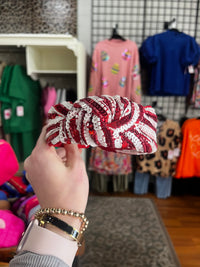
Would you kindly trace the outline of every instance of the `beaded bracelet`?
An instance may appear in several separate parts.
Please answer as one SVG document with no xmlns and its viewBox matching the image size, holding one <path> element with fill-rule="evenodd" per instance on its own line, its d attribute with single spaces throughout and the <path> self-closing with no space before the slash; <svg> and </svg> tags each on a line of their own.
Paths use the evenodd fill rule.
<svg viewBox="0 0 200 267">
<path fill-rule="evenodd" d="M 68 210 L 61 208 L 45 208 L 38 210 L 35 214 L 35 218 L 38 219 L 45 214 L 54 214 L 63 215 L 67 215 L 79 218 L 82 222 L 80 230 L 80 233 L 83 234 L 83 233 L 86 229 L 88 226 L 89 222 L 86 217 L 84 213 L 82 213 L 76 212 L 72 210 Z"/>
</svg>

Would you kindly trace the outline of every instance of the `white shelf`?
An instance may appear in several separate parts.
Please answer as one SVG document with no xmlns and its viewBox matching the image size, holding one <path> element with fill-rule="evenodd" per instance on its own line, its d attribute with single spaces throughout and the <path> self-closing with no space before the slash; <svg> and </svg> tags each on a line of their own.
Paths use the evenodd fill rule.
<svg viewBox="0 0 200 267">
<path fill-rule="evenodd" d="M 77 71 L 75 70 L 65 70 L 67 71 L 63 70 L 64 71 L 60 70 L 50 70 L 46 69 L 48 70 L 42 70 L 38 69 L 34 70 L 33 68 L 32 73 L 35 74 L 77 74 Z"/>
<path fill-rule="evenodd" d="M 60 35 L 50 34 L 0 34 L 0 46 L 10 46 L 25 47 L 26 53 L 26 60 L 27 74 L 30 75 L 37 76 L 37 74 L 64 74 L 68 75 L 72 74 L 76 74 L 77 86 L 77 98 L 80 99 L 86 97 L 86 52 L 84 47 L 82 43 L 77 40 L 77 39 L 70 35 L 58 34 Z M 86 159 L 85 150 L 82 153 L 84 160 Z"/>
<path fill-rule="evenodd" d="M 16 46 L 18 47 L 22 46 L 26 48 L 26 61 L 27 73 L 28 75 L 47 74 L 67 74 L 65 75 L 76 74 L 77 76 L 77 95 L 78 99 L 82 98 L 86 96 L 86 52 L 83 44 L 74 37 L 70 35 L 60 34 L 0 34 L 0 46 Z"/>
</svg>

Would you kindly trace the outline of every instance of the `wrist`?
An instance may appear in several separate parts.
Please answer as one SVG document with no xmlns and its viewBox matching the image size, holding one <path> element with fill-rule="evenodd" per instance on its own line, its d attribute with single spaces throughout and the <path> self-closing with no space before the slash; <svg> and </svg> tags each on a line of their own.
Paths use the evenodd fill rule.
<svg viewBox="0 0 200 267">
<path fill-rule="evenodd" d="M 56 215 L 53 216 L 61 220 L 74 228 L 78 231 L 80 231 L 81 225 L 81 223 L 79 219 L 77 218 L 61 215 L 56 214 Z M 45 225 L 45 228 L 61 236 L 70 240 L 74 241 L 74 239 L 64 232 L 64 231 L 53 225 L 48 223 L 48 224 Z"/>
<path fill-rule="evenodd" d="M 44 255 L 51 255 L 59 258 L 64 261 L 64 262 L 70 266 L 71 266 L 74 258 L 78 249 L 77 242 L 67 239 L 53 232 L 39 226 L 38 227 L 38 222 L 39 221 L 35 220 L 30 223 L 18 247 L 17 252 L 18 253 L 22 251 L 29 251 L 37 254 Z"/>
</svg>

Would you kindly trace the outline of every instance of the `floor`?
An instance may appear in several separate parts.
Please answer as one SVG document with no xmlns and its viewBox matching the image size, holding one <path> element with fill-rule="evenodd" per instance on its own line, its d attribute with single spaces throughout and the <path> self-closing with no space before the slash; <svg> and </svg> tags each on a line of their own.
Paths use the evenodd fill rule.
<svg viewBox="0 0 200 267">
<path fill-rule="evenodd" d="M 124 197 L 146 197 L 154 199 L 156 205 L 159 211 L 168 232 L 182 267 L 200 267 L 200 196 L 185 195 L 177 196 L 172 196 L 167 199 L 159 199 L 152 193 L 145 195 L 141 196 L 137 196 L 130 192 L 126 192 L 124 193 L 97 193 L 97 195 L 112 195 Z"/>
</svg>

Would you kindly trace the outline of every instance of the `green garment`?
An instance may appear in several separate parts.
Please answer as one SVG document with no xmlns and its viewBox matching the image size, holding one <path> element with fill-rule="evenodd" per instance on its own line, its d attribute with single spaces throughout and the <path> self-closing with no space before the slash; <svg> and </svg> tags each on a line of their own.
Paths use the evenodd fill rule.
<svg viewBox="0 0 200 267">
<path fill-rule="evenodd" d="M 2 101 L 1 112 L 2 121 L 4 132 L 11 134 L 11 144 L 20 162 L 24 160 L 31 152 L 35 144 L 40 132 L 41 128 L 41 109 L 40 105 L 41 99 L 41 87 L 39 81 L 35 81 L 27 75 L 25 67 L 18 65 L 11 66 L 5 66 L 2 76 L 2 81 L 0 87 L 0 101 Z M 5 118 L 4 114 L 6 110 L 10 110 L 11 114 L 10 118 Z M 19 114 L 19 108 L 21 111 Z"/>
</svg>

